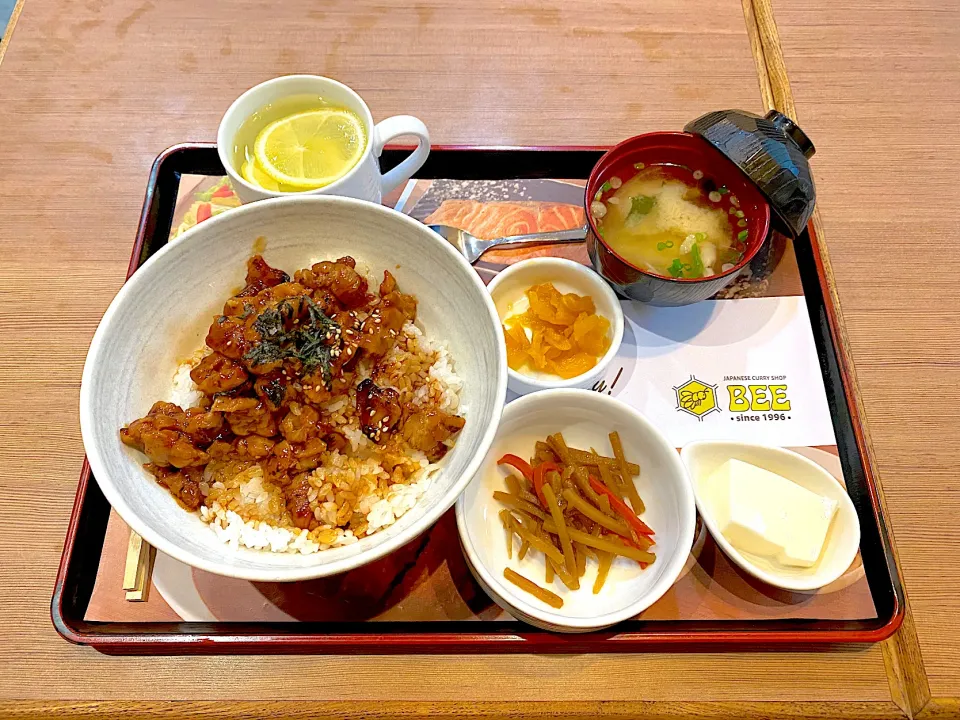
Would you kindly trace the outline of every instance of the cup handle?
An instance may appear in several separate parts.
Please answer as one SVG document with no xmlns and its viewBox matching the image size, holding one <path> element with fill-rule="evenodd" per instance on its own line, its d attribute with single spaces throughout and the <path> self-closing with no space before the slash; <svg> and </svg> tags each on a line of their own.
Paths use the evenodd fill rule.
<svg viewBox="0 0 960 720">
<path fill-rule="evenodd" d="M 385 195 L 411 178 L 414 173 L 422 167 L 430 152 L 430 142 L 429 133 L 424 123 L 416 117 L 405 115 L 389 117 L 375 125 L 375 142 L 374 147 L 375 155 L 379 158 L 385 145 L 398 137 L 405 136 L 415 136 L 419 142 L 412 153 L 399 164 L 381 177 L 381 192 Z"/>
</svg>

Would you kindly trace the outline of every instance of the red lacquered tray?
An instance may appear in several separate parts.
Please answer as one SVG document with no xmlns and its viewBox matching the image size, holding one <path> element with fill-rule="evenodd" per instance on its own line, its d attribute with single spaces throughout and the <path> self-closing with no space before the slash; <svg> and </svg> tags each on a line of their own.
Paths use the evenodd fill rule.
<svg viewBox="0 0 960 720">
<path fill-rule="evenodd" d="M 694 649 L 707 645 L 728 648 L 804 647 L 878 641 L 894 633 L 903 618 L 904 597 L 864 438 L 843 353 L 837 351 L 842 338 L 813 228 L 785 248 L 800 286 L 794 294 L 805 299 L 836 441 L 831 451 L 859 515 L 862 535 L 858 584 L 870 612 L 807 612 L 805 616 L 779 617 L 777 611 L 749 616 L 648 613 L 601 633 L 560 635 L 526 626 L 499 613 L 464 570 L 450 512 L 422 538 L 396 553 L 397 576 L 387 583 L 394 595 L 425 555 L 440 552 L 430 566 L 444 565 L 447 589 L 453 588 L 467 611 L 450 613 L 360 613 L 325 612 L 323 604 L 282 621 L 232 616 L 227 619 L 170 621 L 169 615 L 161 620 L 91 617 L 91 603 L 99 573 L 108 559 L 105 545 L 111 510 L 84 462 L 52 602 L 53 624 L 65 639 L 112 654 L 245 653 L 313 653 L 632 652 L 662 648 Z M 604 148 L 508 148 L 436 147 L 417 178 L 453 181 L 562 179 L 584 181 Z M 179 187 L 183 176 L 220 176 L 224 173 L 213 144 L 174 146 L 158 157 L 152 169 L 129 268 L 130 275 L 168 240 L 177 205 Z M 808 605 L 810 600 L 761 590 L 759 596 L 771 609 L 780 604 Z M 399 162 L 405 152 L 387 149 L 381 161 L 385 169 Z M 277 588 L 258 588 L 264 597 L 281 607 L 289 598 L 276 599 Z M 314 598 L 317 587 L 298 584 L 301 597 Z M 701 558 L 694 569 L 702 573 L 707 563 Z M 496 260 L 485 269 L 480 272 L 496 272 Z"/>
</svg>

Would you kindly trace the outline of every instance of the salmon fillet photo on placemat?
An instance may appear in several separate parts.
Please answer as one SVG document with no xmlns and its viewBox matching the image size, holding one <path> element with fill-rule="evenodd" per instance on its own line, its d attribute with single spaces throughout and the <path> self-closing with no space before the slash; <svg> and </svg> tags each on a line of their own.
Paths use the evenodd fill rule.
<svg viewBox="0 0 960 720">
<path fill-rule="evenodd" d="M 572 229 L 582 226 L 585 222 L 585 215 L 582 206 L 560 203 L 519 201 L 515 202 L 480 202 L 473 200 L 452 199 L 443 201 L 440 207 L 425 219 L 423 223 L 453 226 L 466 231 L 481 239 L 491 239 L 539 232 Z"/>
</svg>

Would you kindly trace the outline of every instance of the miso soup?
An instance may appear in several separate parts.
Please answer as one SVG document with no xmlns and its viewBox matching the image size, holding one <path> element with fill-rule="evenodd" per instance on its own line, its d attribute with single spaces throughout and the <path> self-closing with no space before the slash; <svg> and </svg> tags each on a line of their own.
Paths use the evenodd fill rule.
<svg viewBox="0 0 960 720">
<path fill-rule="evenodd" d="M 602 238 L 611 249 L 634 266 L 665 277 L 696 279 L 716 275 L 732 269 L 742 259 L 747 237 L 747 223 L 736 199 L 723 187 L 717 187 L 699 171 L 672 165 L 654 165 L 646 167 L 638 163 L 636 175 L 628 179 L 613 177 L 602 186 L 591 205 L 591 211 Z"/>
</svg>

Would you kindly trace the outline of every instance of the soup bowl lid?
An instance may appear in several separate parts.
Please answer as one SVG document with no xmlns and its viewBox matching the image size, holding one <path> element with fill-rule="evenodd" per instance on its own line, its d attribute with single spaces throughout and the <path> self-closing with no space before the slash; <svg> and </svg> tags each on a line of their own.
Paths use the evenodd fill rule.
<svg viewBox="0 0 960 720">
<path fill-rule="evenodd" d="M 813 213 L 816 197 L 815 185 L 808 160 L 816 152 L 813 143 L 794 121 L 774 109 L 762 117 L 742 110 L 721 110 L 708 113 L 685 125 L 685 131 L 701 136 L 738 166 L 760 190 L 768 201 L 779 226 L 794 238 L 803 231 Z"/>
</svg>

